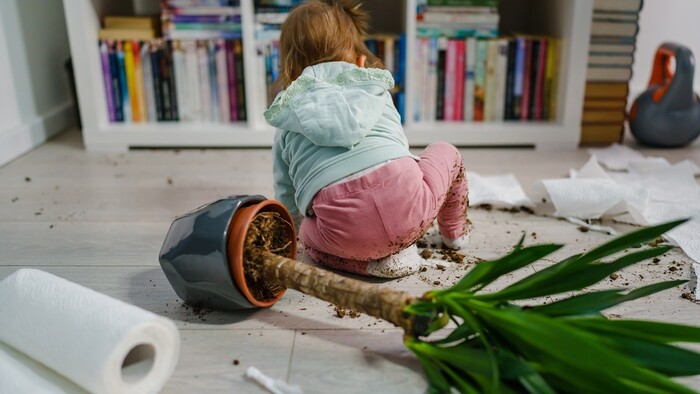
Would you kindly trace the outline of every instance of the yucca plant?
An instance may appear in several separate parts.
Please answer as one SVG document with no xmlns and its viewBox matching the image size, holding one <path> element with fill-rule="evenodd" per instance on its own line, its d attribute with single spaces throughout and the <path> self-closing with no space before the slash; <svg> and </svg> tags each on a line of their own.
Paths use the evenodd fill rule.
<svg viewBox="0 0 700 394">
<path fill-rule="evenodd" d="M 446 393 L 456 390 L 463 393 L 693 393 L 671 378 L 700 374 L 700 354 L 675 346 L 679 342 L 700 343 L 700 328 L 680 325 L 634 320 L 608 320 L 601 312 L 607 308 L 677 286 L 685 282 L 680 280 L 657 283 L 630 291 L 618 289 L 580 292 L 585 288 L 628 266 L 667 253 L 671 246 L 653 246 L 649 243 L 685 221 L 678 221 L 637 230 L 587 252 L 569 257 L 498 291 L 486 292 L 485 288 L 500 277 L 525 267 L 560 249 L 561 245 L 545 244 L 525 247 L 522 238 L 511 253 L 497 260 L 481 262 L 451 288 L 429 291 L 420 298 L 401 291 L 339 275 L 274 253 L 292 241 L 276 235 L 275 225 L 292 227 L 274 214 L 260 213 L 246 237 L 246 263 L 255 269 L 260 282 L 297 290 L 306 294 L 389 321 L 404 329 L 404 343 L 417 357 L 424 368 L 432 393 Z M 538 303 L 532 299 L 574 293 L 556 302 Z M 529 305 L 515 304 L 527 300 Z"/>
<path fill-rule="evenodd" d="M 657 283 L 630 291 L 615 289 L 580 293 L 554 302 L 522 306 L 514 302 L 577 291 L 594 284 L 623 268 L 668 252 L 671 246 L 638 248 L 684 222 L 677 221 L 634 231 L 587 252 L 569 257 L 498 291 L 485 292 L 484 288 L 503 275 L 527 266 L 559 249 L 561 245 L 546 244 L 524 247 L 521 240 L 511 253 L 500 259 L 481 263 L 449 289 L 428 291 L 419 301 L 404 307 L 404 312 L 429 323 L 420 335 L 406 335 L 405 344 L 417 357 L 424 368 L 432 392 L 441 393 L 456 390 L 465 393 L 663 393 L 694 393 L 670 378 L 700 374 L 700 354 L 675 346 L 675 342 L 700 343 L 700 328 L 688 326 L 636 320 L 609 320 L 601 312 L 607 308 L 677 286 L 686 281 L 679 280 Z M 457 326 L 438 340 L 430 336 L 451 323 Z M 629 248 L 635 248 L 635 252 L 619 254 Z"/>
</svg>

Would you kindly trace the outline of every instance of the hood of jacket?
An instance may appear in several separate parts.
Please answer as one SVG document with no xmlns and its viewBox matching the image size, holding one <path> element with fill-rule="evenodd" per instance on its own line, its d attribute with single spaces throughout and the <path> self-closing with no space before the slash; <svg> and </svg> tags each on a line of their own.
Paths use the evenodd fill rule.
<svg viewBox="0 0 700 394">
<path fill-rule="evenodd" d="M 360 142 L 377 123 L 384 112 L 387 101 L 391 99 L 387 92 L 395 85 L 390 71 L 372 68 L 361 68 L 346 62 L 329 62 L 307 67 L 301 76 L 291 83 L 287 89 L 279 93 L 272 104 L 264 113 L 267 123 L 279 129 L 302 134 L 314 144 L 321 146 L 350 148 Z"/>
</svg>

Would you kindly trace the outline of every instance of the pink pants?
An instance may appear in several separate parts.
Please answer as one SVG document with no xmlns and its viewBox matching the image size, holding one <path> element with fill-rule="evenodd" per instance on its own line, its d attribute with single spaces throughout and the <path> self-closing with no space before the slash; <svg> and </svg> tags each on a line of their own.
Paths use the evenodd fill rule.
<svg viewBox="0 0 700 394">
<path fill-rule="evenodd" d="M 420 162 L 408 157 L 394 160 L 362 177 L 324 188 L 313 199 L 314 216 L 303 219 L 300 229 L 300 238 L 307 254 L 314 259 L 332 268 L 360 274 L 367 274 L 367 262 L 392 255 L 413 244 L 423 236 L 437 216 L 440 233 L 449 239 L 457 239 L 467 231 L 466 214 L 468 204 L 467 195 L 467 185 L 462 156 L 455 147 L 447 143 L 433 143 L 424 150 Z"/>
</svg>

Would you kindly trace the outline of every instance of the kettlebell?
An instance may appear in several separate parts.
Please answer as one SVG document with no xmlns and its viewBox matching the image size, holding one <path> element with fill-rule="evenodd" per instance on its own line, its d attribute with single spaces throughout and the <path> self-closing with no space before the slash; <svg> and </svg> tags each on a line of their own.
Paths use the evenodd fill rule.
<svg viewBox="0 0 700 394">
<path fill-rule="evenodd" d="M 690 143 L 700 135 L 700 101 L 698 97 L 693 91 L 694 69 L 694 58 L 692 53 L 687 47 L 674 43 L 664 43 L 657 50 L 655 57 L 653 70 L 648 89 L 635 100 L 630 112 L 630 128 L 633 135 L 641 144 L 661 148 L 672 148 L 685 146 Z M 675 74 L 671 66 L 672 58 L 676 61 Z"/>
</svg>

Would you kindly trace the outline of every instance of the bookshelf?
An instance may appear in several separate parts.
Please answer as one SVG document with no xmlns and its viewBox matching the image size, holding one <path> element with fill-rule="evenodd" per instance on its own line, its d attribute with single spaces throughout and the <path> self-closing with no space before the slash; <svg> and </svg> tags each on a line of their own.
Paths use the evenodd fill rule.
<svg viewBox="0 0 700 394">
<path fill-rule="evenodd" d="M 407 34 L 406 116 L 404 129 L 410 144 L 418 147 L 442 140 L 461 146 L 533 146 L 539 149 L 575 148 L 579 143 L 593 0 L 503 0 L 500 7 L 502 32 L 510 31 L 552 35 L 561 39 L 562 47 L 558 91 L 558 113 L 555 121 L 541 122 L 414 122 L 411 116 L 415 89 L 411 59 L 415 58 L 416 28 L 416 0 L 392 0 L 384 2 L 365 2 L 372 15 L 375 29 L 401 30 Z M 109 123 L 97 40 L 101 17 L 105 15 L 152 14 L 158 12 L 158 0 L 134 0 L 116 5 L 108 0 L 64 0 L 65 11 L 82 120 L 84 145 L 88 151 L 123 151 L 137 147 L 270 147 L 273 141 L 274 129 L 266 124 L 262 116 L 264 109 L 255 89 L 258 73 L 265 71 L 258 68 L 254 30 L 254 0 L 240 0 L 248 121 L 233 123 L 185 122 L 137 123 Z M 389 4 L 396 12 L 385 12 Z"/>
</svg>

